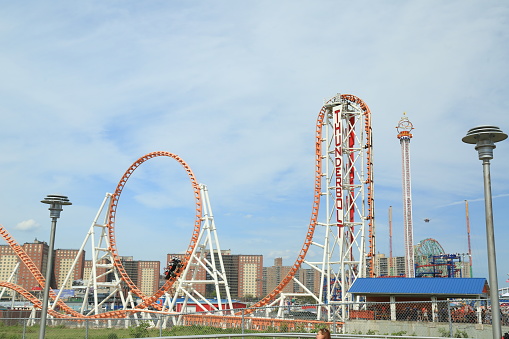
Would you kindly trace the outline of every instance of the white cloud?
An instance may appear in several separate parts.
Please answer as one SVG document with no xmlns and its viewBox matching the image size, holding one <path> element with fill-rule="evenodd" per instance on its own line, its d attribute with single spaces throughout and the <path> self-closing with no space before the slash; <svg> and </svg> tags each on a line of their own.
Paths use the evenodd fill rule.
<svg viewBox="0 0 509 339">
<path fill-rule="evenodd" d="M 25 231 L 30 231 L 38 229 L 40 226 L 41 225 L 34 220 L 32 219 L 28 219 L 30 220 L 25 220 L 18 223 L 15 227 L 16 230 Z"/>
</svg>

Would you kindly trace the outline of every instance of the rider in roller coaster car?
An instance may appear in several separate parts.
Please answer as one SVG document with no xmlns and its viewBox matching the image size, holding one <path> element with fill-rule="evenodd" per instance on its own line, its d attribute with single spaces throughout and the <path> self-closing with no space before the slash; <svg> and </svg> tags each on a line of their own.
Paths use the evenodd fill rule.
<svg viewBox="0 0 509 339">
<path fill-rule="evenodd" d="M 171 278 L 171 277 L 175 277 L 179 269 L 183 266 L 180 259 L 176 257 L 173 257 L 168 263 L 168 265 L 165 270 L 165 279 L 167 280 Z"/>
</svg>

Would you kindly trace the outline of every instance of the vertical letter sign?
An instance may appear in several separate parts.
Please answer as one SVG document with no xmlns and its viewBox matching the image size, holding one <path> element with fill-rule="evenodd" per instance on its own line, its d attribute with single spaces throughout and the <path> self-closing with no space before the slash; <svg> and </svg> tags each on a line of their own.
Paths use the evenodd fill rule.
<svg viewBox="0 0 509 339">
<path fill-rule="evenodd" d="M 341 115 L 342 109 L 342 105 L 332 107 L 333 118 L 334 140 L 334 160 L 335 182 L 335 195 L 336 221 L 338 227 L 343 227 L 343 208 L 342 185 L 343 176 L 342 163 L 342 119 Z"/>
</svg>

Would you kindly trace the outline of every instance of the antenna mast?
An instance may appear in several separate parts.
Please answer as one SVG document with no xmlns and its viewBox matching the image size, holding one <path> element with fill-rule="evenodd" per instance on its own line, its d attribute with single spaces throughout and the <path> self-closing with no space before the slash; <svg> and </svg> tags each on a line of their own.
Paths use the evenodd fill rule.
<svg viewBox="0 0 509 339">
<path fill-rule="evenodd" d="M 393 257 L 392 238 L 392 206 L 389 206 L 389 245 L 390 249 L 389 260 L 389 276 L 394 276 L 393 267 Z"/>
<path fill-rule="evenodd" d="M 471 242 L 470 233 L 470 228 L 469 213 L 468 202 L 469 201 L 465 200 L 466 224 L 467 228 L 468 250 L 469 259 L 470 273 L 470 277 L 473 277 L 472 258 Z"/>
</svg>

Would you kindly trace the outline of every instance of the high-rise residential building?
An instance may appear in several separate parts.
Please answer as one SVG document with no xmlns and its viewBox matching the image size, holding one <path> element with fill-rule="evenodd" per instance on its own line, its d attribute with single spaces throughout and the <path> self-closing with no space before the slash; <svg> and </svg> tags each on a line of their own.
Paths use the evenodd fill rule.
<svg viewBox="0 0 509 339">
<path fill-rule="evenodd" d="M 57 288 L 62 289 L 68 289 L 72 288 L 73 281 L 83 279 L 84 268 L 85 264 L 85 251 L 81 252 L 74 268 L 67 282 L 64 287 L 64 281 L 67 276 L 71 270 L 72 265 L 79 253 L 79 250 L 73 249 L 56 249 L 54 253 L 54 268 L 56 283 Z"/>
<path fill-rule="evenodd" d="M 237 255 L 232 255 L 230 251 L 228 255 L 223 254 L 222 258 L 224 266 L 226 278 L 229 287 L 230 293 L 231 298 L 240 298 L 239 291 L 239 261 Z M 215 297 L 214 286 L 209 284 L 207 287 L 208 291 L 207 296 Z M 224 296 L 226 291 L 224 287 L 220 285 L 220 290 L 221 296 Z M 216 266 L 218 263 L 218 259 L 216 256 Z M 209 280 L 212 278 L 208 277 L 207 279 Z"/>
<path fill-rule="evenodd" d="M 161 272 L 160 265 L 160 261 L 141 261 L 133 260 L 133 256 L 121 256 L 122 265 L 123 265 L 126 272 L 129 276 L 132 282 L 146 295 L 150 295 L 154 294 L 157 290 L 159 286 L 159 281 Z"/>
<path fill-rule="evenodd" d="M 405 276 L 406 258 L 407 257 L 402 256 L 398 256 L 400 257 L 393 257 L 389 267 L 391 267 L 393 276 Z"/>
<path fill-rule="evenodd" d="M 266 295 L 273 291 L 286 276 L 292 267 L 290 266 L 283 266 L 282 258 L 274 258 L 274 265 L 270 267 L 264 267 L 263 283 L 263 293 Z M 316 270 L 309 268 L 300 268 L 295 274 L 299 281 L 305 286 L 307 290 L 311 291 L 317 295 L 319 292 L 322 285 L 320 281 L 320 275 Z M 282 293 L 303 293 L 305 292 L 304 288 L 293 280 L 283 288 Z"/>
<path fill-rule="evenodd" d="M 320 275 L 315 269 L 307 268 L 300 268 L 297 273 L 298 279 L 301 283 L 303 283 L 307 290 L 312 291 L 316 295 L 318 295 L 322 285 L 320 281 Z M 303 293 L 305 292 L 304 288 L 297 284 L 295 284 L 294 290 L 299 293 Z"/>
<path fill-rule="evenodd" d="M 46 242 L 40 241 L 36 239 L 31 243 L 26 243 L 22 245 L 22 248 L 31 259 L 36 266 L 44 277 L 46 274 L 47 263 L 48 257 L 49 247 Z M 38 282 L 26 266 L 22 263 L 19 268 L 18 277 L 18 285 L 29 291 L 33 291 L 41 289 Z M 56 283 L 54 273 L 49 283 L 51 288 L 56 288 Z"/>
<path fill-rule="evenodd" d="M 274 265 L 270 267 L 264 267 L 264 275 L 263 282 L 264 280 L 263 289 L 263 294 L 266 295 L 275 289 L 291 269 L 291 266 L 283 266 L 282 262 L 282 258 L 274 258 Z M 294 293 L 294 288 L 293 283 L 289 283 L 283 288 L 282 293 Z"/>
<path fill-rule="evenodd" d="M 120 258 L 125 271 L 131 280 L 145 295 L 149 295 L 153 294 L 158 290 L 160 281 L 161 263 L 158 261 L 140 261 L 134 260 L 133 256 L 121 256 Z M 102 283 L 112 282 L 115 278 L 112 267 L 107 259 L 102 259 L 97 265 L 96 270 L 97 282 Z M 84 267 L 84 280 L 88 281 L 92 279 L 92 268 L 93 264 L 91 260 L 85 260 Z M 126 284 L 122 282 L 122 287 L 124 294 L 127 294 L 128 288 Z"/>
<path fill-rule="evenodd" d="M 79 250 L 73 249 L 56 249 L 54 252 L 54 258 L 53 273 L 50 282 L 50 287 L 54 289 L 71 289 L 74 281 L 79 280 L 87 281 L 92 279 L 92 260 L 85 260 L 85 252 L 83 251 L 77 260 Z M 12 274 L 13 276 L 12 282 L 17 284 L 29 291 L 38 291 L 42 290 L 34 276 L 20 260 L 13 250 L 7 245 L 0 245 L 0 281 L 7 281 Z M 134 261 L 132 255 L 128 257 L 121 257 L 125 270 L 132 280 L 144 294 L 149 295 L 154 294 L 159 288 L 161 269 L 161 263 L 158 261 Z M 34 242 L 26 243 L 22 246 L 23 249 L 31 259 L 37 269 L 45 276 L 47 264 L 49 247 L 46 243 L 35 239 Z M 102 259 L 97 263 L 96 272 L 97 282 L 111 282 L 114 278 L 112 267 L 107 259 Z M 75 260 L 76 264 L 69 277 L 64 287 L 64 282 Z M 13 275 L 18 261 L 20 264 L 17 273 Z"/>
<path fill-rule="evenodd" d="M 230 296 L 233 298 L 256 297 L 262 295 L 263 278 L 263 255 L 232 255 L 230 250 L 222 250 L 222 259 L 226 277 L 230 292 Z M 197 265 L 189 268 L 189 274 L 184 278 L 190 279 L 194 276 L 194 280 L 214 280 L 203 267 Z M 216 297 L 216 292 L 214 284 L 196 283 L 192 286 L 197 292 L 207 297 Z M 214 259 L 217 270 L 221 270 L 218 253 L 214 252 Z M 173 256 L 177 257 L 182 260 L 185 255 L 179 254 L 167 254 L 167 261 L 170 261 Z M 226 296 L 225 286 L 222 283 L 219 287 L 220 293 L 222 297 Z M 208 251 L 203 254 L 208 262 L 212 262 L 212 254 Z M 196 256 L 200 257 L 201 253 L 197 253 Z"/>
<path fill-rule="evenodd" d="M 161 267 L 160 261 L 137 261 L 138 265 L 138 276 L 137 287 L 146 295 L 152 295 L 158 290 L 159 286 Z"/>
<path fill-rule="evenodd" d="M 390 264 L 390 258 L 386 257 L 385 254 L 376 254 L 375 257 L 375 272 L 374 272 L 376 277 L 385 276 L 392 276 L 392 268 Z"/>
<path fill-rule="evenodd" d="M 138 279 L 138 266 L 136 261 L 134 261 L 132 256 L 121 256 L 121 261 L 125 271 L 131 280 L 135 285 L 137 285 Z M 123 289 L 127 294 L 128 290 L 128 288 L 127 284 L 123 283 Z"/>
<path fill-rule="evenodd" d="M 84 252 L 80 257 L 67 285 L 62 287 L 63 282 L 71 267 L 78 253 L 78 250 L 57 249 L 54 253 L 54 269 L 50 283 L 50 288 L 71 288 L 73 280 L 83 279 L 84 257 Z M 0 280 L 5 282 L 14 271 L 17 261 L 21 262 L 19 268 L 13 282 L 18 284 L 28 291 L 32 291 L 41 290 L 41 288 L 33 275 L 8 245 L 2 245 L 0 248 Z M 35 239 L 34 242 L 22 244 L 22 247 L 41 274 L 45 277 L 48 257 L 49 246 L 44 242 Z"/>
<path fill-rule="evenodd" d="M 212 280 L 211 276 L 207 272 L 201 265 L 193 265 L 189 267 L 187 276 L 183 279 L 189 280 L 194 279 L 199 281 Z M 230 276 L 235 269 L 233 266 L 231 251 L 229 250 L 221 250 L 222 257 L 225 268 L 228 283 L 230 283 L 230 279 L 236 281 L 237 277 Z M 193 283 L 193 289 L 198 293 L 207 297 L 216 297 L 215 287 L 212 284 L 198 283 Z M 171 261 L 173 257 L 183 260 L 185 256 L 184 254 L 167 254 L 167 263 L 165 263 L 165 267 Z M 203 252 L 203 254 L 199 252 L 195 254 L 200 258 L 200 257 L 204 256 L 207 261 L 211 263 L 212 257 L 208 251 Z M 215 254 L 214 259 L 216 267 L 220 267 L 219 258 Z M 221 295 L 224 295 L 224 286 L 220 286 L 220 291 Z M 174 289 L 176 289 L 178 285 L 174 285 Z"/>
<path fill-rule="evenodd" d="M 17 283 L 17 276 L 13 274 L 16 267 L 19 261 L 19 259 L 9 245 L 0 245 L 0 281 L 8 281 L 11 277 L 11 282 Z M 10 294 L 9 288 L 6 292 Z"/>
<path fill-rule="evenodd" d="M 404 256 L 390 258 L 385 256 L 385 254 L 376 254 L 375 259 L 376 265 L 375 274 L 377 277 L 381 277 L 388 276 L 386 277 L 397 276 L 405 276 L 405 268 L 406 260 Z"/>
<path fill-rule="evenodd" d="M 262 296 L 263 292 L 263 255 L 238 255 L 238 291 L 237 295 L 244 298 L 249 297 L 256 298 Z"/>
<path fill-rule="evenodd" d="M 109 264 L 110 264 L 108 259 L 103 259 L 98 262 L 99 264 L 96 270 L 97 282 L 108 282 L 114 280 L 114 275 L 111 273 L 107 274 Z M 93 264 L 92 260 L 85 260 L 84 267 L 83 280 L 86 281 L 92 280 L 93 276 L 92 275 L 92 270 Z"/>
</svg>

